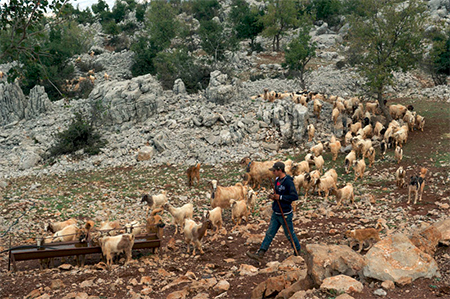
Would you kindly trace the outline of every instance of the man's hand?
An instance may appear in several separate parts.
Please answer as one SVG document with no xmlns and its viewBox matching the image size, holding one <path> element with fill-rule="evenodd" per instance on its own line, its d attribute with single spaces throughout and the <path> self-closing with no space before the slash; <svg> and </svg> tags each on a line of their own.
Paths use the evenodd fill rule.
<svg viewBox="0 0 450 299">
<path fill-rule="evenodd" d="M 280 195 L 278 194 L 270 194 L 269 197 L 269 199 L 274 200 L 279 200 L 280 199 Z"/>
</svg>

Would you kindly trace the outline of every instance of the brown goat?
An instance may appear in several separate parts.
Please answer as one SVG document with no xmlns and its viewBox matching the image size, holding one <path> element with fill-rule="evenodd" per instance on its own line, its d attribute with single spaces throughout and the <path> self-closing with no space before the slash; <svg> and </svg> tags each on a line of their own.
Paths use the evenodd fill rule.
<svg viewBox="0 0 450 299">
<path fill-rule="evenodd" d="M 188 178 L 188 185 L 190 188 L 193 184 L 195 179 L 197 180 L 197 185 L 199 184 L 200 178 L 200 168 L 201 164 L 199 163 L 198 162 L 196 166 L 191 166 L 187 169 L 186 173 Z"/>
</svg>

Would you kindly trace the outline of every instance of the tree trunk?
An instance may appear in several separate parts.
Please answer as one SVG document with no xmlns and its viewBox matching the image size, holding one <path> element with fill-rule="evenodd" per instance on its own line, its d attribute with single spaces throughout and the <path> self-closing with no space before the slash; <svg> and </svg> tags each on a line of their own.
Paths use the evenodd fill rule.
<svg viewBox="0 0 450 299">
<path fill-rule="evenodd" d="M 304 90 L 305 88 L 304 74 L 304 70 L 301 69 L 300 72 L 300 84 L 302 89 Z"/>
<path fill-rule="evenodd" d="M 272 42 L 273 46 L 273 51 L 276 51 L 275 45 L 276 37 L 275 35 L 273 38 L 273 44 Z"/>
<path fill-rule="evenodd" d="M 388 106 L 384 105 L 383 93 L 382 92 L 383 88 L 381 87 L 380 87 L 377 92 L 377 99 L 381 110 L 385 116 L 386 120 L 386 124 L 384 124 L 387 128 L 387 126 L 392 120 L 392 118 L 389 112 Z"/>
<path fill-rule="evenodd" d="M 280 50 L 280 35 L 277 35 L 276 38 L 277 43 L 276 47 L 278 48 L 276 48 L 277 50 L 275 51 L 279 52 Z"/>
</svg>

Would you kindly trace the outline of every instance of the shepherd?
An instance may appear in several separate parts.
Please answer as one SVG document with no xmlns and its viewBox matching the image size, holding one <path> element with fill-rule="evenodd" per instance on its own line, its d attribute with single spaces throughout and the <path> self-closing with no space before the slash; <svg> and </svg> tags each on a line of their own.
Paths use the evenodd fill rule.
<svg viewBox="0 0 450 299">
<path fill-rule="evenodd" d="M 292 177 L 286 174 L 285 169 L 285 164 L 282 162 L 276 162 L 270 169 L 276 177 L 274 189 L 274 193 L 269 195 L 269 199 L 273 200 L 272 207 L 273 212 L 268 229 L 267 229 L 265 237 L 260 247 L 256 253 L 246 252 L 247 256 L 261 263 L 263 260 L 264 255 L 267 251 L 273 239 L 281 226 L 282 226 L 286 236 L 294 250 L 294 255 L 298 256 L 301 248 L 297 237 L 294 231 L 292 219 L 293 219 L 293 215 L 292 202 L 298 200 L 298 196 Z"/>
</svg>

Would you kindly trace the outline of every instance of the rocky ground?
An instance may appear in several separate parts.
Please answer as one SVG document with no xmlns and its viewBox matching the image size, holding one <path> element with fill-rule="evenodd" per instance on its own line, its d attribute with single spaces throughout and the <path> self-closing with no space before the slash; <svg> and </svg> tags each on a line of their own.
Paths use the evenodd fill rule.
<svg viewBox="0 0 450 299">
<path fill-rule="evenodd" d="M 187 255 L 182 235 L 174 235 L 174 228 L 171 224 L 165 228 L 161 251 L 156 254 L 146 251 L 134 251 L 132 263 L 124 267 L 121 260 L 109 271 L 103 268 L 99 255 L 88 256 L 85 268 L 76 268 L 74 261 L 69 261 L 70 267 L 57 260 L 56 268 L 40 271 L 38 261 L 18 262 L 18 272 L 7 272 L 8 255 L 3 252 L 0 262 L 1 298 L 88 298 L 180 298 L 250 298 L 252 290 L 267 279 L 284 275 L 286 281 L 295 281 L 307 268 L 302 258 L 294 258 L 283 233 L 278 234 L 266 256 L 267 264 L 259 265 L 246 258 L 245 251 L 257 249 L 267 227 L 267 219 L 259 212 L 253 213 L 248 222 L 233 230 L 229 211 L 225 211 L 224 218 L 226 230 L 213 239 L 214 233 L 208 235 L 203 243 L 204 255 Z M 145 210 L 139 199 L 143 193 L 157 194 L 163 189 L 168 190 L 170 202 L 177 206 L 192 200 L 197 221 L 209 207 L 209 179 L 217 178 L 223 186 L 240 181 L 243 171 L 236 156 L 228 162 L 202 166 L 200 184 L 192 188 L 186 187 L 185 164 L 135 165 L 84 171 L 69 171 L 61 174 L 33 175 L 11 178 L 1 192 L 0 210 L 3 229 L 12 226 L 8 233 L 1 236 L 0 250 L 6 249 L 11 239 L 12 245 L 32 243 L 46 222 L 75 217 L 82 223 L 86 219 L 93 219 L 98 223 L 106 218 L 110 210 L 110 220 L 118 219 L 123 223 L 129 220 L 144 220 Z M 394 173 L 397 167 L 391 149 L 383 161 L 378 156 L 373 168 L 368 168 L 363 179 L 355 183 L 357 209 L 348 204 L 338 210 L 333 197 L 327 200 L 317 195 L 310 196 L 306 202 L 301 200 L 295 216 L 295 231 L 299 238 L 303 249 L 301 255 L 305 257 L 304 247 L 308 244 L 347 244 L 342 232 L 351 228 L 373 227 L 379 218 L 385 219 L 391 232 L 381 231 L 381 238 L 392 232 L 411 232 L 441 219 L 448 218 L 450 202 L 449 103 L 444 101 L 421 101 L 410 98 L 402 98 L 392 100 L 404 104 L 412 103 L 417 111 L 427 119 L 424 132 L 412 131 L 404 148 L 404 156 L 401 164 L 407 171 L 407 177 L 417 173 L 421 167 L 429 168 L 423 200 L 415 205 L 407 203 L 407 188 L 399 189 L 395 186 Z M 377 298 L 385 292 L 385 298 L 450 298 L 450 250 L 448 245 L 440 244 L 434 256 L 442 276 L 429 279 L 421 278 L 405 285 L 383 290 L 380 281 L 366 279 L 362 293 L 350 293 L 353 298 Z M 343 154 L 333 163 L 330 153 L 325 153 L 326 169 L 335 167 L 339 174 L 339 186 L 353 180 L 354 176 L 343 172 Z M 275 156 L 284 159 L 302 160 L 306 152 L 302 147 L 278 150 Z M 297 298 L 336 298 L 339 294 L 332 291 L 311 289 L 297 294 Z M 258 207 L 265 206 L 268 191 L 262 188 L 258 194 Z M 163 217 L 170 223 L 169 213 Z"/>
</svg>

